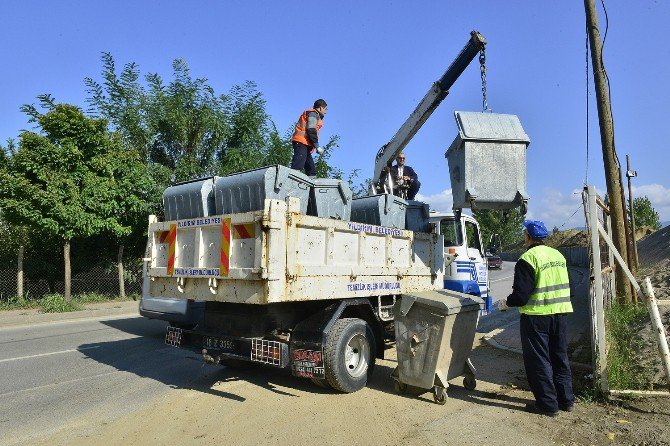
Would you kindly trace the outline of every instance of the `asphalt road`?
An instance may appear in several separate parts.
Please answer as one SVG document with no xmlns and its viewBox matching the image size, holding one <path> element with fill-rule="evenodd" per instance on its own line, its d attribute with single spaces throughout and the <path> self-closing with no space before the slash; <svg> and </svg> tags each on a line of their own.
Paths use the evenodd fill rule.
<svg viewBox="0 0 670 446">
<path fill-rule="evenodd" d="M 104 320 L 66 321 L 39 325 L 0 329 L 0 439 L 0 444 L 13 444 L 27 441 L 34 435 L 44 435 L 56 430 L 66 422 L 93 417 L 97 420 L 111 419 L 136 410 L 174 388 L 181 388 L 213 371 L 211 367 L 203 368 L 201 359 L 196 355 L 166 346 L 163 342 L 166 323 L 137 317 L 117 317 Z"/>
<path fill-rule="evenodd" d="M 195 381 L 208 382 L 210 377 L 220 371 L 220 367 L 204 366 L 199 355 L 164 345 L 165 322 L 144 319 L 140 317 L 114 316 L 100 320 L 64 321 L 45 324 L 0 329 L 0 440 L 0 444 L 27 443 L 33 436 L 44 436 L 72 422 L 83 424 L 83 429 L 87 420 L 115 419 L 138 410 L 174 389 L 194 386 Z M 504 299 L 511 290 L 514 263 L 504 261 L 503 270 L 490 270 L 491 289 L 495 300 Z M 500 313 L 498 317 L 482 316 L 479 331 L 486 331 L 499 325 Z"/>
</svg>

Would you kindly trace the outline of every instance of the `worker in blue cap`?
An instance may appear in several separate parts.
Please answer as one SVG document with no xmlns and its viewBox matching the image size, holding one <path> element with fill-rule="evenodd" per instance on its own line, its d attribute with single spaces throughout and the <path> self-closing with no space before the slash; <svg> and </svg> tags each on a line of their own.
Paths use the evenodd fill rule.
<svg viewBox="0 0 670 446">
<path fill-rule="evenodd" d="M 549 233 L 543 222 L 535 220 L 525 220 L 523 224 L 525 228 L 524 237 L 527 250 L 516 263 L 513 286 L 513 291 L 501 306 L 503 310 L 508 307 L 519 307 L 520 317 L 520 333 L 526 376 L 535 398 L 534 402 L 527 404 L 526 411 L 554 417 L 558 415 L 559 410 L 572 411 L 574 403 L 571 372 L 567 352 L 567 314 L 572 312 L 570 283 L 565 258 L 559 251 L 544 244 L 544 240 Z"/>
</svg>

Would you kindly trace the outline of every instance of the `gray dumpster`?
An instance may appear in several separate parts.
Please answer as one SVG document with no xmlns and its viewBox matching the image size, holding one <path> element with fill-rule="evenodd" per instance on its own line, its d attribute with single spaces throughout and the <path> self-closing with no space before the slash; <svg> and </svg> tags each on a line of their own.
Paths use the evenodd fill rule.
<svg viewBox="0 0 670 446">
<path fill-rule="evenodd" d="M 412 231 L 419 232 L 429 232 L 431 231 L 429 219 L 430 215 L 429 204 L 414 200 L 407 200 L 406 219 L 406 223 L 405 228 Z"/>
<path fill-rule="evenodd" d="M 405 222 L 407 205 L 407 201 L 391 194 L 379 194 L 353 199 L 351 209 L 351 221 L 381 226 L 400 228 L 405 228 Z"/>
<path fill-rule="evenodd" d="M 200 179 L 179 183 L 169 187 L 164 191 L 163 198 L 165 218 L 167 221 L 211 216 L 215 214 L 214 197 L 213 192 L 214 180 L 211 176 L 210 178 Z"/>
<path fill-rule="evenodd" d="M 347 183 L 341 180 L 320 178 L 321 179 L 313 179 L 313 186 L 311 192 L 308 214 L 311 215 L 324 218 L 330 218 L 348 221 L 350 218 L 351 212 L 352 192 Z"/>
<path fill-rule="evenodd" d="M 459 133 L 445 154 L 448 161 L 451 183 L 454 209 L 471 208 L 504 210 L 520 207 L 523 215 L 527 209 L 528 195 L 526 191 L 526 150 L 530 141 L 528 136 L 523 129 L 516 115 L 456 111 L 455 115 Z"/>
<path fill-rule="evenodd" d="M 394 307 L 394 315 L 397 355 L 397 366 L 392 375 L 395 380 L 395 391 L 403 392 L 409 386 L 428 391 L 432 390 L 435 401 L 441 404 L 446 403 L 446 390 L 449 380 L 459 376 L 464 376 L 464 385 L 468 390 L 476 387 L 475 370 L 468 358 L 473 344 L 479 312 L 483 307 L 483 301 L 477 297 L 448 290 L 432 290 L 411 294 L 404 294 Z"/>
<path fill-rule="evenodd" d="M 265 199 L 275 199 L 284 200 L 288 197 L 296 197 L 300 199 L 301 213 L 306 215 L 312 183 L 309 177 L 300 172 L 281 165 L 277 165 L 234 174 L 223 177 L 216 177 L 214 185 L 215 205 L 217 215 L 263 210 Z"/>
</svg>

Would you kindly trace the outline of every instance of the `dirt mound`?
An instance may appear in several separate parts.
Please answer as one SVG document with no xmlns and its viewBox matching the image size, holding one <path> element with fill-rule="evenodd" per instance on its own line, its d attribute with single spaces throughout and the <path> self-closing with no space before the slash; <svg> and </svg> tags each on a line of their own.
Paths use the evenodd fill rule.
<svg viewBox="0 0 670 446">
<path fill-rule="evenodd" d="M 573 229 L 568 229 L 570 230 L 559 231 L 550 235 L 545 242 L 547 245 L 555 248 L 581 246 L 588 246 L 589 242 L 588 234 L 585 230 Z"/>
<path fill-rule="evenodd" d="M 670 226 L 665 227 L 645 237 L 638 242 L 638 256 L 641 268 L 647 268 L 660 262 L 667 259 L 670 259 Z"/>
</svg>

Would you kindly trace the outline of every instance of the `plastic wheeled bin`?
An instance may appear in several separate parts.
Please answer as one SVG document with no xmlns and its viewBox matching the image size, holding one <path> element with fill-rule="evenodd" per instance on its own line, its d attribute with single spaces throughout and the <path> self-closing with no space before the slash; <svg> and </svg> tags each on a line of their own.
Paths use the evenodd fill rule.
<svg viewBox="0 0 670 446">
<path fill-rule="evenodd" d="M 275 199 L 284 200 L 288 197 L 295 197 L 300 199 L 300 213 L 307 214 L 310 192 L 312 185 L 310 178 L 299 171 L 280 165 L 276 165 L 215 178 L 214 186 L 215 205 L 217 215 L 263 210 L 266 199 Z"/>
<path fill-rule="evenodd" d="M 352 199 L 351 210 L 351 221 L 356 222 L 381 226 L 392 227 L 401 229 L 405 228 L 405 224 L 407 205 L 407 201 L 391 194 L 380 194 Z"/>
<path fill-rule="evenodd" d="M 438 404 L 446 403 L 448 380 L 464 375 L 464 386 L 471 391 L 476 385 L 476 371 L 469 359 L 474 340 L 479 311 L 484 305 L 483 301 L 477 297 L 449 290 L 431 290 L 412 294 L 404 294 L 394 307 L 394 315 L 397 355 L 397 367 L 391 375 L 395 382 L 394 388 L 399 392 L 404 392 L 408 386 L 433 392 L 434 399 Z"/>
<path fill-rule="evenodd" d="M 165 219 L 168 221 L 182 219 L 186 219 L 211 216 L 215 214 L 214 195 L 213 196 L 214 181 L 214 177 L 207 178 L 178 183 L 169 187 L 164 191 L 163 198 Z"/>
<path fill-rule="evenodd" d="M 337 179 L 320 178 L 312 180 L 313 184 L 311 192 L 308 214 L 319 217 L 336 219 L 348 221 L 351 215 L 352 192 L 347 183 L 342 180 Z"/>
<path fill-rule="evenodd" d="M 517 207 L 521 207 L 521 213 L 526 214 L 528 197 L 526 190 L 526 150 L 530 140 L 516 115 L 456 111 L 455 116 L 459 133 L 445 154 L 448 161 L 452 191 L 454 209 L 471 208 L 507 210 Z"/>
</svg>

